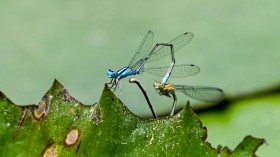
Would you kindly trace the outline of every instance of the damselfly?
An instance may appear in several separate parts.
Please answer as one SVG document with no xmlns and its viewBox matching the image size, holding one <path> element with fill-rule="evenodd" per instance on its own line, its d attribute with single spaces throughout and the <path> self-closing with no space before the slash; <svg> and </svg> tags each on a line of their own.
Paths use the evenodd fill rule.
<svg viewBox="0 0 280 157">
<path fill-rule="evenodd" d="M 166 70 L 166 73 L 161 82 L 154 81 L 154 87 L 158 92 L 159 95 L 163 95 L 169 97 L 172 95 L 173 99 L 173 103 L 172 108 L 170 115 L 173 116 L 177 101 L 177 97 L 175 93 L 175 91 L 183 92 L 185 94 L 193 98 L 206 102 L 212 103 L 220 101 L 224 96 L 224 94 L 222 90 L 214 87 L 200 86 L 179 85 L 167 84 L 169 77 L 177 77 L 181 78 L 185 77 L 192 76 L 199 73 L 200 69 L 196 66 L 192 64 L 178 65 L 174 66 L 175 64 L 175 58 L 174 51 L 171 49 L 172 62 L 170 67 L 160 68 L 152 68 L 150 69 L 150 73 L 153 72 L 153 74 L 163 74 Z M 145 95 L 144 91 L 143 94 Z"/>
<path fill-rule="evenodd" d="M 114 71 L 110 69 L 107 72 L 108 77 L 113 79 L 107 84 L 111 84 L 111 88 L 117 89 L 116 88 L 120 80 L 128 76 L 135 75 L 139 74 L 145 63 L 154 61 L 169 55 L 173 53 L 172 58 L 172 62 L 170 68 L 167 70 L 171 72 L 165 74 L 170 74 L 173 69 L 175 63 L 174 52 L 177 51 L 191 41 L 194 35 L 190 32 L 185 33 L 179 36 L 167 43 L 157 43 L 152 49 L 154 35 L 152 31 L 148 31 L 148 32 L 145 36 L 133 57 L 128 65 L 117 71 Z M 165 75 L 163 82 L 165 82 L 168 80 L 169 76 Z M 164 68 L 162 69 L 166 68 L 168 67 L 162 67 Z M 177 68 L 176 65 L 175 68 Z M 172 53 L 169 52 L 171 51 Z"/>
<path fill-rule="evenodd" d="M 158 82 L 155 81 L 154 83 L 154 87 L 158 92 L 161 96 L 162 95 L 169 97 L 172 95 L 173 99 L 173 104 L 172 109 L 170 115 L 171 117 L 174 113 L 175 107 L 176 107 L 177 97 L 175 93 L 175 91 L 181 92 L 190 97 L 195 99 L 210 103 L 214 103 L 219 101 L 224 98 L 224 94 L 223 90 L 215 87 L 201 86 L 197 86 L 181 85 L 165 84 Z"/>
<path fill-rule="evenodd" d="M 200 70 L 199 67 L 192 64 L 181 64 L 183 65 L 178 65 L 174 66 L 174 68 L 171 74 L 167 75 L 174 78 L 182 78 L 194 75 L 198 73 L 199 73 Z M 145 98 L 152 113 L 154 118 L 157 118 L 157 116 L 149 99 L 148 95 L 145 90 L 137 79 L 133 78 L 130 78 L 129 82 L 137 84 L 140 89 L 142 92 Z M 166 71 L 170 69 L 170 67 L 162 67 L 158 68 L 150 68 L 146 69 L 147 72 L 151 74 L 161 76 L 165 75 Z M 175 93 L 174 94 L 176 97 Z"/>
</svg>

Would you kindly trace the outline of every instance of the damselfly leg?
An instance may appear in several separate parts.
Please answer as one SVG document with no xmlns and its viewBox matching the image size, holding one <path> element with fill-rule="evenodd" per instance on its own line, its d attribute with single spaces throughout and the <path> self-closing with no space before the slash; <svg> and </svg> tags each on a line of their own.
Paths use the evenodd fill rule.
<svg viewBox="0 0 280 157">
<path fill-rule="evenodd" d="M 154 82 L 154 88 L 155 88 L 159 95 L 163 95 L 169 97 L 173 96 L 171 97 L 173 97 L 173 101 L 172 108 L 170 114 L 171 117 L 174 113 L 177 101 L 177 98 L 173 84 L 165 84 L 158 82 Z"/>
</svg>

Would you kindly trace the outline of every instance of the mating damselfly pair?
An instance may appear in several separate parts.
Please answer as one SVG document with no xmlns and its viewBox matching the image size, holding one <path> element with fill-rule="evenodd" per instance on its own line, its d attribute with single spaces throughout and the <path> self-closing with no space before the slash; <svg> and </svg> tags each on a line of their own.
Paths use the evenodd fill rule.
<svg viewBox="0 0 280 157">
<path fill-rule="evenodd" d="M 177 78 L 183 78 L 191 76 L 199 73 L 201 69 L 197 66 L 192 64 L 187 64 L 175 65 L 175 56 L 174 52 L 179 50 L 190 42 L 194 36 L 190 31 L 180 35 L 167 43 L 158 43 L 153 47 L 153 42 L 154 36 L 152 31 L 148 31 L 141 43 L 136 52 L 129 63 L 128 66 L 124 67 L 117 71 L 114 71 L 110 69 L 107 72 L 108 77 L 112 78 L 110 83 L 108 83 L 113 90 L 116 90 L 119 84 L 120 80 L 128 76 L 136 75 L 142 72 L 146 72 L 155 75 L 163 77 L 161 82 L 154 82 L 154 87 L 157 91 L 159 95 L 162 95 L 170 97 L 173 96 L 173 103 L 172 108 L 170 113 L 171 117 L 174 113 L 174 111 L 176 106 L 177 98 L 175 91 L 183 92 L 185 94 L 191 97 L 202 101 L 209 102 L 216 102 L 220 100 L 224 97 L 224 93 L 221 89 L 213 87 L 201 86 L 177 85 L 166 83 L 170 77 Z M 169 67 L 144 68 L 144 64 L 160 59 L 170 55 L 171 55 L 171 63 Z M 154 118 L 157 118 L 152 106 L 146 93 L 143 88 L 135 78 L 131 83 L 137 83 L 144 95 L 146 99 L 153 114 Z"/>
</svg>

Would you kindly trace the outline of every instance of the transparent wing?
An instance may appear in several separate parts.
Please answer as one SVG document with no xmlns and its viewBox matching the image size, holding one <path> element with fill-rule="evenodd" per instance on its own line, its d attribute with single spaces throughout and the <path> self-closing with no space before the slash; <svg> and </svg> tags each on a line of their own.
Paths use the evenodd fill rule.
<svg viewBox="0 0 280 157">
<path fill-rule="evenodd" d="M 175 78 L 183 78 L 187 77 L 192 76 L 199 73 L 200 72 L 200 68 L 198 66 L 191 64 L 183 64 L 181 65 L 175 65 L 172 72 L 170 77 Z M 167 71 L 170 67 L 168 66 L 164 67 L 150 68 L 145 68 L 140 72 L 146 72 L 153 75 L 160 76 L 160 77 L 165 76 L 165 75 Z"/>
<path fill-rule="evenodd" d="M 168 43 L 173 45 L 174 52 L 177 51 L 183 47 L 187 44 L 192 40 L 194 36 L 193 33 L 189 32 L 183 33 L 185 34 L 180 35 L 169 42 Z M 159 48 L 155 50 L 147 62 L 151 62 L 167 56 L 172 54 L 169 46 L 160 46 Z"/>
<path fill-rule="evenodd" d="M 128 66 L 129 67 L 133 69 L 140 65 L 146 56 L 150 51 L 153 44 L 154 36 L 152 31 L 148 31 L 148 32 L 143 39 L 138 48 L 136 52 L 132 58 Z"/>
<path fill-rule="evenodd" d="M 175 90 L 179 92 L 182 92 L 187 95 L 198 100 L 200 100 L 206 102 L 217 102 L 224 98 L 224 94 L 222 90 L 218 88 L 212 87 L 201 86 L 197 86 L 179 85 L 174 85 Z"/>
</svg>

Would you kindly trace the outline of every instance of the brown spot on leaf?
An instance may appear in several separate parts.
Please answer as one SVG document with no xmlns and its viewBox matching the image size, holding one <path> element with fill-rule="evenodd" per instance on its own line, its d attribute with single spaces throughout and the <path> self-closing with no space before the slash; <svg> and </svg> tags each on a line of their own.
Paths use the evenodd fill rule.
<svg viewBox="0 0 280 157">
<path fill-rule="evenodd" d="M 94 107 L 92 109 L 92 118 L 91 116 L 92 120 L 95 120 L 95 124 L 98 125 L 101 121 L 101 119 L 100 112 L 98 112 L 97 107 L 98 107 L 98 103 L 96 103 Z"/>
<path fill-rule="evenodd" d="M 80 102 L 78 101 L 74 98 L 74 97 L 70 95 L 67 89 L 63 89 L 61 94 L 63 95 L 61 95 L 63 100 L 67 102 L 69 102 L 73 101 Z"/>
<path fill-rule="evenodd" d="M 42 156 L 43 157 L 56 157 L 58 152 L 57 146 L 53 144 L 51 145 L 47 148 L 46 149 Z"/>
<path fill-rule="evenodd" d="M 22 115 L 18 124 L 16 131 L 14 135 L 14 139 L 15 138 L 23 123 L 26 117 L 28 109 L 27 107 L 23 107 L 23 110 Z"/>
<path fill-rule="evenodd" d="M 75 128 L 76 129 L 71 130 L 67 135 L 64 141 L 65 145 L 70 146 L 76 143 L 79 137 L 79 130 Z"/>
<path fill-rule="evenodd" d="M 99 124 L 101 120 L 100 119 L 101 117 L 97 115 L 96 117 L 95 115 L 95 124 L 98 125 Z"/>
<path fill-rule="evenodd" d="M 48 110 L 49 101 L 48 101 L 44 99 L 40 101 L 38 107 L 37 105 L 33 111 L 32 115 L 35 120 L 40 121 L 46 114 Z"/>
</svg>

